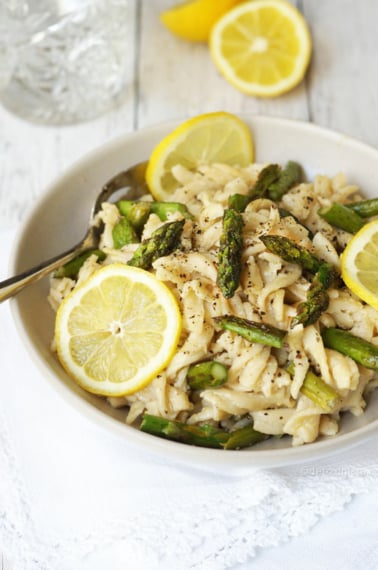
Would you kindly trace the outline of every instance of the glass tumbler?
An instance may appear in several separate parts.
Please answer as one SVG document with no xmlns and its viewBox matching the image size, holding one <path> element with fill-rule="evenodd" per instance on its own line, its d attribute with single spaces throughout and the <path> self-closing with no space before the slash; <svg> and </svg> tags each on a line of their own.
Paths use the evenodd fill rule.
<svg viewBox="0 0 378 570">
<path fill-rule="evenodd" d="M 128 0 L 0 0 L 0 103 L 16 115 L 37 123 L 50 124 L 70 124 L 95 118 L 114 106 L 121 98 L 130 77 L 130 51 L 131 47 L 130 8 Z"/>
</svg>

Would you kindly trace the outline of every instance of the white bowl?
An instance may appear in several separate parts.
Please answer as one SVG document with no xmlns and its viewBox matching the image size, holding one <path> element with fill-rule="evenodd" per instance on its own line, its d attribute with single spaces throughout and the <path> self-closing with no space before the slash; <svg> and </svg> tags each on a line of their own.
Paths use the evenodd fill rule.
<svg viewBox="0 0 378 570">
<path fill-rule="evenodd" d="M 57 388 L 70 404 L 92 419 L 106 431 L 128 442 L 172 460 L 207 469 L 236 474 L 257 468 L 278 466 L 311 460 L 355 445 L 378 432 L 378 390 L 370 399 L 366 412 L 358 418 L 346 413 L 342 420 L 340 433 L 336 437 L 322 439 L 314 443 L 295 448 L 291 447 L 291 438 L 271 439 L 256 447 L 239 451 L 229 451 L 199 448 L 161 439 L 124 424 L 125 411 L 112 409 L 105 400 L 85 392 L 71 381 L 49 349 L 53 333 L 54 314 L 46 300 L 49 287 L 49 280 L 45 279 L 23 291 L 11 302 L 14 317 L 21 335 L 41 369 L 41 375 Z M 81 239 L 85 230 L 93 198 L 105 182 L 116 173 L 141 160 L 147 159 L 155 144 L 178 124 L 171 122 L 121 137 L 83 158 L 48 188 L 24 223 L 12 256 L 11 271 L 17 273 L 64 250 Z M 251 129 L 256 149 L 256 161 L 285 163 L 289 158 L 301 163 L 309 180 L 317 173 L 332 175 L 344 171 L 350 183 L 358 184 L 366 196 L 373 197 L 378 187 L 378 151 L 371 148 L 344 135 L 332 132 L 307 123 L 256 116 L 241 116 Z"/>
</svg>

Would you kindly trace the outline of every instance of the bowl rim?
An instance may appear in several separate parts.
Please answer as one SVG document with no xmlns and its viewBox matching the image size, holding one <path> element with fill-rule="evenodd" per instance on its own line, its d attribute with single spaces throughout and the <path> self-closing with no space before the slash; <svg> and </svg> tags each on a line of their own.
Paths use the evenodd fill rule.
<svg viewBox="0 0 378 570">
<path fill-rule="evenodd" d="M 16 296 L 10 300 L 11 312 L 18 334 L 45 381 L 62 396 L 75 411 L 86 417 L 100 429 L 115 436 L 125 444 L 140 447 L 147 451 L 175 462 L 206 470 L 219 472 L 219 468 L 226 468 L 231 475 L 256 469 L 278 467 L 308 462 L 325 457 L 333 453 L 340 453 L 365 441 L 378 433 L 378 419 L 373 421 L 350 432 L 296 447 L 271 449 L 251 448 L 244 450 L 224 450 L 191 446 L 150 435 L 123 423 L 98 409 L 62 382 L 56 382 L 56 377 L 53 371 L 35 349 L 32 342 L 23 325 L 21 310 Z M 9 265 L 10 274 L 14 274 L 17 269 L 17 262 L 29 224 L 37 212 L 62 183 L 65 178 L 79 173 L 93 162 L 122 145 L 129 144 L 140 138 L 151 137 L 163 131 L 168 132 L 180 124 L 185 118 L 162 122 L 119 136 L 86 153 L 52 181 L 41 193 L 33 206 L 29 209 L 21 223 L 11 250 Z M 343 142 L 368 154 L 378 162 L 378 150 L 371 146 L 339 131 L 320 126 L 308 121 L 268 116 L 257 114 L 235 113 L 240 119 L 269 125 L 274 124 L 325 137 L 335 143 Z"/>
</svg>

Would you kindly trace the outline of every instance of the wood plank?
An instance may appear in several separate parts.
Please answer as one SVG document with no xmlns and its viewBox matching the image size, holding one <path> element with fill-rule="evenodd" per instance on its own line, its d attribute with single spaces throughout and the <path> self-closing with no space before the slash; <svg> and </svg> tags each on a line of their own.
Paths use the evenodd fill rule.
<svg viewBox="0 0 378 570">
<path fill-rule="evenodd" d="M 305 83 L 284 96 L 274 99 L 260 99 L 240 93 L 219 74 L 211 58 L 207 45 L 191 43 L 173 36 L 160 22 L 159 15 L 162 10 L 173 5 L 172 0 L 156 0 L 152 2 L 146 1 L 142 3 L 142 28 L 140 52 L 138 122 L 138 126 L 145 126 L 173 118 L 185 118 L 200 113 L 219 110 L 286 117 L 305 120 L 308 118 L 308 104 Z"/>
<path fill-rule="evenodd" d="M 308 82 L 308 87 L 310 110 L 310 119 L 319 124 L 345 133 L 378 147 L 378 108 L 377 39 L 378 3 L 367 0 L 334 0 L 330 2 L 326 0 L 303 0 L 304 13 L 311 25 L 314 44 L 313 59 Z"/>
<path fill-rule="evenodd" d="M 118 108 L 92 122 L 66 127 L 48 128 L 30 124 L 17 118 L 0 107 L 0 225 L 12 225 L 25 215 L 25 211 L 41 193 L 47 184 L 82 155 L 106 141 L 125 132 L 173 118 L 180 119 L 204 112 L 219 110 L 252 114 L 261 114 L 307 120 L 345 132 L 378 147 L 378 130 L 374 128 L 378 117 L 378 79 L 375 72 L 377 51 L 375 35 L 375 24 L 378 14 L 378 4 L 363 0 L 358 3 L 352 0 L 316 0 L 298 0 L 294 3 L 302 10 L 311 27 L 314 45 L 313 59 L 307 80 L 288 94 L 275 99 L 265 100 L 241 94 L 225 81 L 215 68 L 206 45 L 198 45 L 175 38 L 164 28 L 159 19 L 159 13 L 164 9 L 175 4 L 177 0 L 130 0 L 131 41 L 129 55 L 129 68 L 132 79 Z"/>
</svg>

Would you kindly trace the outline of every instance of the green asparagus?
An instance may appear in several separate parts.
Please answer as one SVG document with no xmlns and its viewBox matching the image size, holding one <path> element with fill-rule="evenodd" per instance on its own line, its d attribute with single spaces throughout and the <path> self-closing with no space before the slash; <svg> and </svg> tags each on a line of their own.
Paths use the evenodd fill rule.
<svg viewBox="0 0 378 570">
<path fill-rule="evenodd" d="M 231 209 L 225 209 L 223 219 L 223 228 L 220 240 L 218 259 L 218 268 L 217 283 L 225 298 L 229 298 L 233 296 L 239 285 L 242 269 L 242 262 L 241 258 L 243 246 L 243 239 L 242 235 L 243 221 L 241 214 Z"/>
<path fill-rule="evenodd" d="M 168 214 L 179 213 L 186 219 L 191 219 L 192 216 L 187 208 L 184 204 L 177 202 L 162 202 L 156 201 L 151 203 L 151 212 L 156 214 L 162 221 L 166 221 L 168 217 Z"/>
<path fill-rule="evenodd" d="M 314 286 L 312 285 L 308 293 L 306 301 L 299 304 L 297 316 L 291 320 L 291 327 L 301 323 L 305 327 L 315 323 L 320 317 L 323 312 L 328 308 L 329 302 L 329 297 L 327 292 L 321 285 L 317 284 Z"/>
<path fill-rule="evenodd" d="M 180 220 L 166 223 L 153 232 L 150 238 L 141 243 L 128 263 L 128 265 L 135 266 L 144 269 L 150 269 L 154 261 L 160 257 L 168 255 L 177 249 L 180 244 L 180 240 L 185 220 Z"/>
<path fill-rule="evenodd" d="M 268 196 L 269 189 L 274 182 L 277 181 L 281 173 L 281 169 L 279 165 L 275 164 L 270 164 L 262 169 L 259 175 L 255 184 L 249 192 L 250 199 L 262 198 Z"/>
<path fill-rule="evenodd" d="M 240 213 L 244 212 L 245 209 L 251 200 L 251 199 L 248 195 L 244 195 L 237 193 L 232 195 L 231 195 L 228 200 L 228 207 Z"/>
<path fill-rule="evenodd" d="M 151 212 L 151 203 L 153 202 L 140 200 L 139 201 L 133 200 L 120 200 L 117 204 L 119 210 L 122 215 L 124 215 L 133 227 L 138 233 L 140 235 L 147 220 Z"/>
<path fill-rule="evenodd" d="M 328 348 L 333 349 L 349 357 L 359 364 L 367 368 L 378 371 L 378 347 L 375 345 L 361 338 L 356 336 L 345 330 L 332 327 L 323 330 L 322 334 L 324 345 Z"/>
<path fill-rule="evenodd" d="M 315 323 L 327 308 L 329 303 L 329 298 L 327 290 L 333 282 L 336 276 L 334 269 L 330 264 L 323 263 L 319 268 L 312 280 L 310 288 L 308 292 L 306 301 L 302 303 L 298 306 L 298 314 L 292 321 L 293 326 L 296 324 L 301 323 L 305 326 Z"/>
<path fill-rule="evenodd" d="M 113 227 L 112 231 L 113 245 L 115 249 L 121 249 L 125 245 L 139 242 L 139 238 L 135 230 L 131 224 L 126 217 L 122 217 L 120 221 Z"/>
<path fill-rule="evenodd" d="M 269 185 L 268 191 L 268 195 L 270 199 L 276 201 L 280 200 L 283 195 L 287 192 L 294 186 L 300 182 L 302 175 L 302 171 L 301 166 L 297 163 L 293 161 L 289 161 L 281 172 L 278 178 Z"/>
<path fill-rule="evenodd" d="M 307 250 L 298 245 L 293 241 L 283 236 L 275 235 L 267 235 L 260 237 L 264 244 L 271 252 L 276 254 L 286 261 L 292 263 L 299 265 L 304 269 L 312 273 L 316 273 L 319 269 L 323 262 Z"/>
<path fill-rule="evenodd" d="M 340 397 L 336 390 L 324 382 L 324 380 L 320 378 L 311 371 L 309 370 L 306 375 L 300 390 L 302 394 L 309 398 L 326 412 L 332 412 L 339 403 Z"/>
<path fill-rule="evenodd" d="M 247 195 L 235 194 L 230 196 L 228 202 L 229 208 L 241 213 L 242 213 L 250 202 L 258 198 L 262 198 L 267 197 L 268 189 L 273 182 L 279 177 L 281 169 L 277 164 L 270 164 L 261 170 L 255 184 L 249 191 Z"/>
<path fill-rule="evenodd" d="M 356 213 L 362 218 L 367 218 L 373 216 L 378 215 L 378 198 L 372 198 L 374 199 L 363 200 L 351 203 L 346 205 L 346 207 L 352 210 Z"/>
<path fill-rule="evenodd" d="M 330 206 L 324 207 L 319 210 L 318 214 L 329 223 L 334 226 L 350 233 L 356 233 L 365 223 L 360 215 L 351 209 L 339 203 L 334 203 Z"/>
<path fill-rule="evenodd" d="M 325 381 L 309 369 L 306 374 L 300 390 L 300 392 L 313 401 L 317 405 L 322 408 L 326 412 L 332 412 L 340 402 L 340 396 L 334 388 L 328 385 Z M 294 375 L 294 364 L 292 361 L 285 370 L 292 376 Z"/>
<path fill-rule="evenodd" d="M 136 230 L 140 232 L 143 228 L 150 214 L 153 213 L 157 215 L 163 221 L 167 221 L 168 217 L 168 214 L 180 213 L 185 219 L 191 219 L 192 217 L 185 204 L 177 202 L 168 202 L 139 200 L 120 200 L 117 204 L 119 210 L 129 221 Z"/>
<path fill-rule="evenodd" d="M 223 444 L 227 442 L 229 435 L 226 431 L 209 425 L 189 425 L 175 420 L 171 420 L 148 414 L 144 414 L 141 424 L 140 429 L 151 434 L 168 439 L 184 443 L 204 447 L 217 448 L 221 449 Z"/>
<path fill-rule="evenodd" d="M 225 315 L 227 316 L 215 317 L 214 320 L 221 329 L 232 331 L 241 336 L 250 342 L 256 342 L 268 346 L 279 348 L 283 346 L 284 339 L 287 332 L 275 327 L 238 317 Z"/>
<path fill-rule="evenodd" d="M 281 257 L 288 262 L 297 264 L 314 275 L 312 281 L 307 297 L 306 301 L 300 304 L 298 308 L 298 315 L 292 320 L 292 325 L 300 323 L 306 326 L 317 321 L 321 314 L 328 306 L 329 300 L 327 290 L 336 277 L 336 273 L 330 264 L 323 262 L 314 255 L 291 240 L 283 236 L 277 236 L 267 235 L 259 237 L 268 249 Z"/>
<path fill-rule="evenodd" d="M 222 444 L 222 447 L 227 450 L 236 449 L 240 449 L 252 446 L 262 441 L 266 440 L 269 436 L 255 430 L 251 424 L 241 428 L 240 428 L 230 432 L 228 438 L 226 442 Z"/>
<path fill-rule="evenodd" d="M 211 425 L 189 425 L 175 420 L 171 420 L 148 414 L 144 414 L 140 427 L 142 431 L 164 438 L 192 445 L 203 447 L 223 449 L 239 449 L 245 447 L 249 447 L 267 438 L 268 436 L 254 430 L 252 425 L 229 432 Z"/>
<path fill-rule="evenodd" d="M 198 363 L 190 366 L 187 373 L 187 378 L 190 389 L 199 390 L 218 387 L 227 382 L 228 374 L 228 367 L 219 362 L 212 360 Z"/>
<path fill-rule="evenodd" d="M 66 277 L 76 279 L 81 268 L 85 261 L 92 255 L 96 255 L 99 261 L 103 261 L 106 257 L 106 254 L 102 250 L 96 249 L 91 249 L 82 253 L 77 256 L 72 260 L 68 262 L 59 268 L 54 272 L 54 277 L 59 278 Z"/>
</svg>

